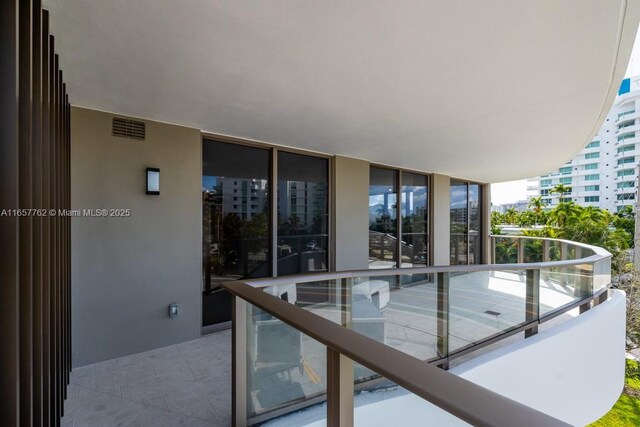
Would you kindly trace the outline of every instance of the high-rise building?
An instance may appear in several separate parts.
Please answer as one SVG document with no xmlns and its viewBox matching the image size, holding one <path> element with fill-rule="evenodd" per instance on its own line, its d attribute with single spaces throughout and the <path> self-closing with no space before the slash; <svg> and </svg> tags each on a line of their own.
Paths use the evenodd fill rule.
<svg viewBox="0 0 640 427">
<path fill-rule="evenodd" d="M 597 134 L 584 148 L 581 152 L 559 168 L 545 175 L 531 179 L 529 189 L 541 196 L 548 207 L 557 206 L 561 197 L 567 201 L 571 200 L 582 206 L 593 206 L 615 212 L 626 206 L 634 206 L 637 187 L 637 168 L 640 158 L 640 76 L 624 79 L 609 113 Z M 563 195 L 553 192 L 554 187 L 561 184 L 571 189 Z"/>
</svg>

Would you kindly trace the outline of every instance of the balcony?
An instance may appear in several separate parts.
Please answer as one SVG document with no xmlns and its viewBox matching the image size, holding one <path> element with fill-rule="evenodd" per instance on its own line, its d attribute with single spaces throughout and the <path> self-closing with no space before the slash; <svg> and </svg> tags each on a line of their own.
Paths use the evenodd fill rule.
<svg viewBox="0 0 640 427">
<path fill-rule="evenodd" d="M 618 146 L 626 145 L 627 144 L 636 143 L 640 142 L 640 133 L 636 133 L 635 135 L 631 136 L 632 132 L 630 133 L 625 133 L 617 136 L 615 142 Z M 619 138 L 622 137 L 622 139 L 617 139 L 618 138 Z"/>
<path fill-rule="evenodd" d="M 55 214 L 2 219 L 4 262 L 0 290 L 3 345 L 0 425 L 60 424 L 67 425 L 222 425 L 266 422 L 314 403 L 328 425 L 348 425 L 367 411 L 394 417 L 408 400 L 419 403 L 431 425 L 442 425 L 458 418 L 473 424 L 555 424 L 592 419 L 609 405 L 619 378 L 615 362 L 622 329 L 617 318 L 575 340 L 575 333 L 618 310 L 620 295 L 594 286 L 605 254 L 569 243 L 515 244 L 515 264 L 368 271 L 368 213 L 378 202 L 372 168 L 392 168 L 393 182 L 381 205 L 396 205 L 395 261 L 402 267 L 406 217 L 419 233 L 410 259 L 447 264 L 452 251 L 463 262 L 490 258 L 487 228 L 452 247 L 451 212 L 473 224 L 476 211 L 489 218 L 489 183 L 540 175 L 581 149 L 604 118 L 625 70 L 640 17 L 640 1 L 588 2 L 575 14 L 575 5 L 563 2 L 466 2 L 463 8 L 444 2 L 397 4 L 380 1 L 373 4 L 310 2 L 298 7 L 260 3 L 155 0 L 152 14 L 144 2 L 122 2 L 47 2 L 3 1 L 2 121 L 3 210 Z M 290 179 L 318 184 L 324 193 L 314 226 L 331 244 L 302 246 L 308 256 L 296 256 L 277 238 L 285 207 L 278 183 Z M 231 295 L 210 282 L 284 275 L 283 263 L 297 271 L 337 270 L 341 273 L 226 284 L 237 296 L 235 331 L 200 337 L 210 330 L 231 325 Z M 76 220 L 58 212 L 98 209 L 132 212 L 128 217 Z M 403 187 L 427 187 L 421 208 L 402 210 Z M 253 154 L 204 156 L 209 142 L 242 147 Z M 233 187 L 240 203 L 226 207 L 224 179 L 237 177 L 248 184 Z M 162 193 L 145 188 L 145 171 L 162 169 Z M 521 364 L 510 370 L 492 350 L 494 345 Z M 315 179 L 299 156 L 325 164 Z M 605 62 L 584 72 L 584 59 L 598 56 Z M 514 246 L 497 245 L 502 260 L 508 263 Z M 214 291 L 221 297 L 219 311 L 204 303 Z M 374 386 L 380 391 L 377 402 L 360 400 Z M 465 186 L 466 202 L 455 208 L 456 191 Z M 228 244 L 212 236 L 229 236 L 252 243 Z M 568 418 L 546 405 L 551 401 L 565 405 Z M 512 384 L 487 384 L 481 370 L 495 379 Z M 466 73 L 470 60 L 482 73 Z M 533 362 L 526 353 L 545 348 Z M 287 321 L 294 331 L 279 328 Z"/>
<path fill-rule="evenodd" d="M 620 128 L 615 131 L 615 135 L 618 136 L 622 136 L 633 132 L 640 131 L 640 124 L 635 123 L 637 124 L 632 124 L 622 128 Z"/>
<path fill-rule="evenodd" d="M 615 122 L 616 124 L 629 120 L 631 120 L 636 118 L 640 115 L 636 113 L 635 109 L 632 109 L 619 114 Z"/>
<path fill-rule="evenodd" d="M 635 191 L 635 182 L 634 185 L 629 187 L 627 187 L 615 188 L 614 191 L 616 194 L 625 194 L 634 193 Z"/>
<path fill-rule="evenodd" d="M 416 426 L 419 421 L 406 414 L 406 406 L 421 408 L 414 415 L 441 425 L 457 425 L 460 421 L 488 425 L 564 425 L 591 421 L 603 414 L 616 401 L 622 382 L 622 352 L 618 352 L 620 361 L 602 369 L 613 369 L 614 385 L 580 390 L 572 393 L 596 393 L 606 404 L 594 402 L 593 396 L 587 400 L 594 408 L 581 410 L 578 415 L 552 409 L 556 393 L 568 393 L 565 383 L 541 400 L 512 393 L 504 395 L 520 395 L 518 403 L 464 378 L 470 358 L 485 346 L 503 344 L 501 355 L 510 354 L 517 359 L 523 343 L 510 341 L 522 333 L 533 348 L 539 328 L 554 336 L 564 335 L 567 342 L 571 341 L 571 328 L 576 327 L 588 310 L 607 301 L 610 281 L 610 254 L 601 249 L 565 241 L 494 236 L 494 259 L 501 264 L 356 271 L 227 283 L 224 287 L 234 295 L 234 418 L 236 425 L 261 423 L 279 417 L 279 425 L 321 425 L 338 425 L 339 420 L 370 419 L 382 408 L 399 416 L 404 407 L 403 423 Z M 597 352 L 589 343 L 581 342 L 573 350 Z M 532 369 L 545 382 L 544 363 Z M 315 406 L 301 417 L 295 413 L 308 406 Z M 616 294 L 611 306 L 619 307 L 621 296 Z M 616 340 L 622 349 L 623 333 L 616 333 Z M 494 370 L 499 370 L 500 363 L 490 358 Z M 372 400 L 365 390 L 380 393 Z M 446 370 L 461 361 L 451 372 Z"/>
<path fill-rule="evenodd" d="M 227 283 L 226 288 L 235 295 L 234 330 L 210 334 L 200 339 L 78 368 L 72 372 L 62 425 L 154 424 L 160 421 L 173 425 L 250 425 L 276 419 L 277 425 L 339 425 L 334 417 L 341 416 L 343 425 L 389 425 L 393 419 L 406 425 L 424 425 L 426 420 L 437 425 L 552 425 L 585 424 L 605 412 L 615 401 L 623 380 L 623 349 L 624 297 L 610 290 L 610 254 L 599 248 L 567 241 L 506 236 L 492 236 L 492 254 L 495 264 L 327 273 Z M 576 401 L 578 410 L 566 410 Z M 621 363 L 602 363 L 617 358 Z M 541 383 L 546 392 L 539 393 Z"/>
<path fill-rule="evenodd" d="M 635 146 L 633 149 L 627 150 L 621 152 L 617 152 L 614 156 L 615 160 L 623 157 L 634 156 L 639 155 L 640 151 L 637 147 L 636 149 Z"/>
</svg>

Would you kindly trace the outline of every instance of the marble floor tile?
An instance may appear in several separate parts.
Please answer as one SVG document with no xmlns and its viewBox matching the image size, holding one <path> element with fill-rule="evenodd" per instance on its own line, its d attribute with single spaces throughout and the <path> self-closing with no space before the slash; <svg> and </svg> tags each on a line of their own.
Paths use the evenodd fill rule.
<svg viewBox="0 0 640 427">
<path fill-rule="evenodd" d="M 231 424 L 231 336 L 229 330 L 211 334 L 192 341 L 119 358 L 74 369 L 71 375 L 65 403 L 65 416 L 62 420 L 63 427 L 150 426 L 156 427 L 171 426 L 227 426 Z M 219 396 L 213 402 L 210 396 Z"/>
</svg>

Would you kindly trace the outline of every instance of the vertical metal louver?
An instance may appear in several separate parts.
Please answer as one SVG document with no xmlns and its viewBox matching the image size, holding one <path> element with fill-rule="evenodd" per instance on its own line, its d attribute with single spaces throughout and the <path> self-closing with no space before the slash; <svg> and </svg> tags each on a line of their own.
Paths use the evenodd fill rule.
<svg viewBox="0 0 640 427">
<path fill-rule="evenodd" d="M 144 122 L 114 117 L 112 124 L 112 136 L 127 138 L 139 140 L 145 140 L 145 124 Z"/>
</svg>

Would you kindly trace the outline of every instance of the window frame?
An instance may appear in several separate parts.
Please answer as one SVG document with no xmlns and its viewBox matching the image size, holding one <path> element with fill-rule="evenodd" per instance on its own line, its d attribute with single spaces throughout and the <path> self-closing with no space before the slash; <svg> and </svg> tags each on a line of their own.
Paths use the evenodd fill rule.
<svg viewBox="0 0 640 427">
<path fill-rule="evenodd" d="M 327 163 L 327 211 L 328 217 L 327 230 L 328 236 L 327 253 L 327 272 L 335 272 L 335 244 L 334 231 L 335 219 L 333 214 L 334 194 L 333 172 L 334 168 L 334 155 L 294 148 L 277 146 L 277 145 L 211 133 L 201 132 L 201 146 L 208 140 L 223 143 L 235 144 L 241 146 L 265 149 L 270 152 L 269 187 L 269 231 L 270 269 L 272 277 L 278 277 L 277 264 L 277 235 L 278 175 L 278 152 L 284 152 L 326 159 Z M 204 281 L 204 266 L 201 270 L 202 277 L 200 282 Z M 203 160 L 201 151 L 201 165 Z"/>
<path fill-rule="evenodd" d="M 450 177 L 449 192 L 454 181 L 461 184 L 465 184 L 467 189 L 466 203 L 467 205 L 466 232 L 466 246 L 467 250 L 466 259 L 467 260 L 466 265 L 473 265 L 483 264 L 486 255 L 485 238 L 485 231 L 486 227 L 485 220 L 486 216 L 485 209 L 485 202 L 484 197 L 486 190 L 486 184 L 475 181 Z M 475 264 L 470 263 L 470 225 L 471 209 L 469 208 L 470 194 L 470 189 L 471 185 L 478 185 L 479 189 L 479 227 L 478 234 L 480 242 L 480 247 L 479 262 Z M 450 265 L 454 265 L 451 262 L 451 223 L 449 226 L 449 253 Z M 449 203 L 449 214 L 450 216 L 451 206 Z M 466 264 L 454 264 L 457 265 L 464 265 Z"/>
<path fill-rule="evenodd" d="M 383 169 L 393 171 L 395 174 L 396 185 L 394 189 L 397 198 L 395 210 L 396 216 L 396 231 L 395 229 L 396 245 L 395 268 L 413 268 L 411 267 L 402 267 L 401 257 L 402 259 L 402 214 L 401 210 L 402 200 L 403 173 L 407 173 L 424 176 L 426 178 L 427 198 L 427 225 L 425 229 L 427 236 L 426 242 L 428 250 L 428 255 L 425 266 L 429 266 L 433 265 L 433 195 L 432 182 L 433 184 L 432 174 L 405 168 L 399 168 L 381 164 L 369 162 L 369 172 L 373 168 Z M 371 181 L 369 181 L 369 188 L 371 185 Z"/>
</svg>

